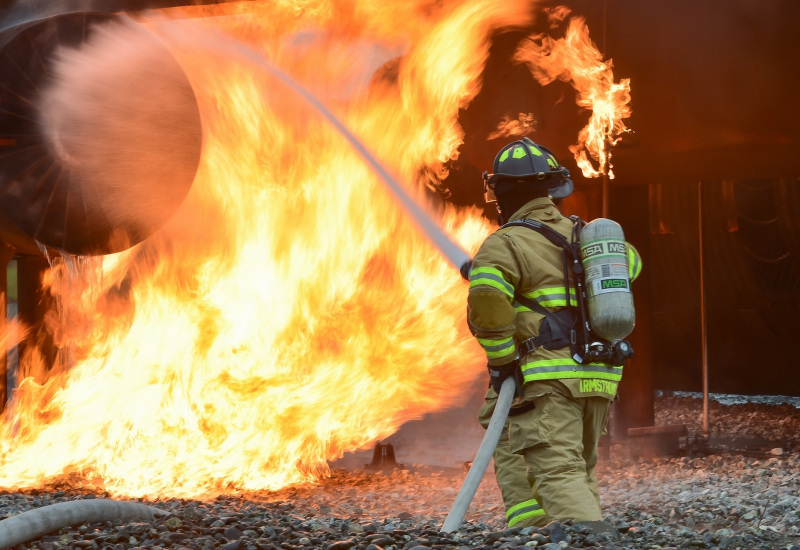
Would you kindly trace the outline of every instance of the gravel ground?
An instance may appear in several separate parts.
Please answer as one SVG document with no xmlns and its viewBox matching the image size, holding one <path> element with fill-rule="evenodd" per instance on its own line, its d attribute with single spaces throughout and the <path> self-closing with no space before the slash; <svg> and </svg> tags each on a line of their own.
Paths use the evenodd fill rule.
<svg viewBox="0 0 800 550">
<path fill-rule="evenodd" d="M 745 402 L 743 396 L 713 395 L 709 402 L 709 434 L 711 438 L 718 437 L 763 439 L 782 444 L 783 451 L 800 453 L 800 397 L 768 397 L 758 396 L 751 398 L 756 402 Z M 656 424 L 685 424 L 689 434 L 700 434 L 702 430 L 703 403 L 698 394 L 677 394 L 673 397 L 660 397 L 655 400 Z"/>
<path fill-rule="evenodd" d="M 110 548 L 116 550 L 132 548 L 221 548 L 227 550 L 279 549 L 386 550 L 545 548 L 551 550 L 566 548 L 662 548 L 785 549 L 800 550 L 800 410 L 791 405 L 747 404 L 728 405 L 711 401 L 711 435 L 770 439 L 773 451 L 750 457 L 732 453 L 649 459 L 634 458 L 620 445 L 615 445 L 597 467 L 605 511 L 621 532 L 616 544 L 565 524 L 554 523 L 543 529 L 505 529 L 503 505 L 493 476 L 487 472 L 460 531 L 445 536 L 439 532 L 467 470 L 424 467 L 382 471 L 334 470 L 331 476 L 318 484 L 279 491 L 220 498 L 206 502 L 171 499 L 147 503 L 170 512 L 169 516 L 146 522 L 91 524 L 68 528 L 15 548 Z M 107 495 L 68 490 L 59 490 L 0 493 L 0 518 L 52 503 L 83 498 L 102 498 Z M 702 402 L 694 397 L 659 397 L 656 402 L 656 424 L 686 424 L 690 434 L 697 434 L 701 427 Z"/>
</svg>

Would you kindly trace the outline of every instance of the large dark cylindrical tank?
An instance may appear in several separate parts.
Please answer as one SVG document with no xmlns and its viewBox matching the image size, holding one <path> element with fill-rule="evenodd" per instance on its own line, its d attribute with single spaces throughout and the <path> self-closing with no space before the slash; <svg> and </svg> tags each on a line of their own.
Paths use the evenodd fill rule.
<svg viewBox="0 0 800 550">
<path fill-rule="evenodd" d="M 121 25 L 113 13 L 79 12 L 40 16 L 14 9 L 0 23 L 0 238 L 20 253 L 36 254 L 47 248 L 79 255 L 115 253 L 140 242 L 166 221 L 182 202 L 193 182 L 201 152 L 200 116 L 190 83 L 166 47 L 131 20 Z M 115 33 L 133 33 L 145 47 L 128 52 L 113 43 Z"/>
</svg>

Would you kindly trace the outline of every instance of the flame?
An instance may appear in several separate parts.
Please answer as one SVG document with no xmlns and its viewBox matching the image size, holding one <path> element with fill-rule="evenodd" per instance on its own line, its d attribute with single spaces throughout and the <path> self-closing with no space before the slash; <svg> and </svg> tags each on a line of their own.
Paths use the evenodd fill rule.
<svg viewBox="0 0 800 550">
<path fill-rule="evenodd" d="M 571 83 L 577 93 L 576 103 L 591 112 L 587 125 L 579 132 L 578 143 L 570 147 L 578 166 L 585 177 L 595 177 L 607 174 L 610 179 L 614 179 L 610 148 L 617 144 L 623 134 L 630 131 L 623 119 L 630 117 L 630 79 L 614 80 L 612 59 L 606 60 L 589 37 L 589 30 L 583 17 L 571 17 L 564 38 L 557 39 L 547 35 L 533 35 L 519 47 L 515 55 L 515 61 L 526 63 L 539 82 L 545 85 L 557 79 Z M 551 17 L 554 25 L 568 16 L 569 10 L 563 7 L 552 10 Z M 596 161 L 595 167 L 589 157 Z"/>
<path fill-rule="evenodd" d="M 408 185 L 408 192 L 423 201 L 428 173 L 446 176 L 446 163 L 456 158 L 463 138 L 457 115 L 479 91 L 492 31 L 531 23 L 530 7 L 494 0 L 439 2 L 252 2 L 150 13 L 137 21 L 165 42 L 188 76 L 199 102 L 204 134 L 201 163 L 192 189 L 176 214 L 155 235 L 126 252 L 100 258 L 55 257 L 42 282 L 54 301 L 45 323 L 58 351 L 55 366 L 48 365 L 32 340 L 20 366 L 26 375 L 9 404 L 0 427 L 0 487 L 30 487 L 69 477 L 71 483 L 101 488 L 113 495 L 190 497 L 279 488 L 327 475 L 327 462 L 389 436 L 405 422 L 461 402 L 484 367 L 483 353 L 465 328 L 465 284 L 412 223 L 337 131 L 265 70 L 258 60 L 276 64 L 325 101 L 353 132 Z M 429 203 L 443 229 L 466 250 L 474 251 L 492 229 L 479 210 Z M 125 54 L 137 55 L 135 32 Z"/>
<path fill-rule="evenodd" d="M 517 119 L 512 119 L 506 115 L 498 124 L 496 130 L 490 134 L 487 139 L 492 140 L 502 137 L 517 136 L 524 136 L 532 132 L 536 126 L 536 120 L 533 113 L 519 113 Z"/>
</svg>

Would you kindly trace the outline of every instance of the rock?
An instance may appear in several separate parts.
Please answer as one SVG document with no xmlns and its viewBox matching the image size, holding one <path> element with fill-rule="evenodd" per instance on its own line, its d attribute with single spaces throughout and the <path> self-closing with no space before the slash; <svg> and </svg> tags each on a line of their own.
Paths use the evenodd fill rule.
<svg viewBox="0 0 800 550">
<path fill-rule="evenodd" d="M 555 543 L 568 542 L 568 537 L 565 530 L 564 525 L 558 522 L 552 522 L 547 526 L 550 540 Z"/>
<path fill-rule="evenodd" d="M 376 534 L 367 536 L 367 540 L 372 544 L 378 546 L 385 547 L 389 545 L 394 544 L 394 539 L 384 534 Z"/>
<path fill-rule="evenodd" d="M 532 542 L 533 542 L 537 543 L 537 545 L 542 545 L 548 542 L 549 538 L 540 533 L 537 533 L 532 536 Z"/>
<path fill-rule="evenodd" d="M 229 527 L 224 530 L 223 535 L 228 541 L 234 541 L 240 539 L 244 534 L 244 532 L 235 527 Z"/>
<path fill-rule="evenodd" d="M 352 540 L 343 540 L 332 543 L 328 548 L 328 550 L 347 550 L 351 548 L 355 545 L 355 541 L 351 539 Z"/>
<path fill-rule="evenodd" d="M 632 460 L 623 445 L 612 445 L 608 459 L 601 458 L 597 469 L 604 514 L 624 537 L 615 544 L 567 522 L 556 522 L 542 529 L 532 527 L 508 529 L 499 490 L 490 478 L 481 484 L 459 531 L 445 535 L 439 529 L 463 479 L 463 469 L 444 474 L 420 468 L 376 475 L 359 471 L 331 470 L 331 476 L 316 484 L 249 496 L 223 496 L 211 501 L 162 498 L 151 504 L 171 514 L 153 521 L 109 522 L 65 528 L 27 546 L 50 550 L 74 548 L 128 550 L 133 547 L 202 550 L 367 550 L 432 550 L 505 550 L 539 548 L 559 550 L 566 544 L 575 549 L 614 549 L 719 548 L 723 550 L 774 548 L 784 549 L 800 535 L 800 497 L 797 490 L 800 475 L 800 414 L 796 409 L 778 411 L 761 405 L 749 409 L 711 410 L 720 433 L 736 434 L 737 426 L 752 431 L 742 437 L 771 437 L 782 442 L 783 454 L 760 459 L 734 455 L 685 456 Z M 67 490 L 0 492 L 0 519 L 55 502 L 85 498 L 92 490 Z M 698 419 L 698 400 L 671 398 L 673 404 L 666 408 L 664 399 L 657 400 L 656 424 L 673 424 L 681 413 L 692 434 L 691 423 Z"/>
</svg>

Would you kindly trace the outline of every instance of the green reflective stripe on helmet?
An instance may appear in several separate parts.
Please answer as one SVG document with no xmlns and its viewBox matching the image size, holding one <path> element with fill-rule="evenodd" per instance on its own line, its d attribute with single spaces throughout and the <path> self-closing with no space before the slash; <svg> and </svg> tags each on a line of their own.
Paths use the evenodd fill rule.
<svg viewBox="0 0 800 550">
<path fill-rule="evenodd" d="M 617 382 L 622 378 L 623 366 L 613 366 L 597 363 L 593 363 L 582 365 L 569 358 L 560 358 L 534 361 L 523 364 L 521 368 L 525 382 L 539 380 L 545 380 L 563 378 L 593 378 Z"/>
<path fill-rule="evenodd" d="M 524 147 L 514 147 L 512 153 L 512 158 L 517 159 L 527 156 L 527 153 Z"/>
<path fill-rule="evenodd" d="M 513 337 L 507 337 L 509 338 L 497 339 L 476 338 L 483 348 L 488 358 L 493 359 L 504 357 L 508 355 L 515 354 L 516 350 Z"/>
<path fill-rule="evenodd" d="M 509 150 L 507 148 L 506 150 L 502 152 L 501 156 L 499 157 L 498 161 L 502 163 L 503 162 L 508 159 L 509 154 Z"/>
<path fill-rule="evenodd" d="M 514 296 L 514 287 L 508 283 L 502 274 L 498 269 L 489 267 L 474 268 L 470 273 L 470 288 L 482 285 L 487 285 L 500 290 L 510 297 Z"/>
<path fill-rule="evenodd" d="M 513 527 L 516 523 L 532 517 L 546 515 L 540 504 L 534 499 L 530 499 L 514 506 L 507 510 L 506 514 L 509 527 Z"/>
<path fill-rule="evenodd" d="M 536 156 L 542 156 L 542 153 L 537 147 L 530 145 L 528 146 L 532 154 L 533 154 Z"/>
</svg>

